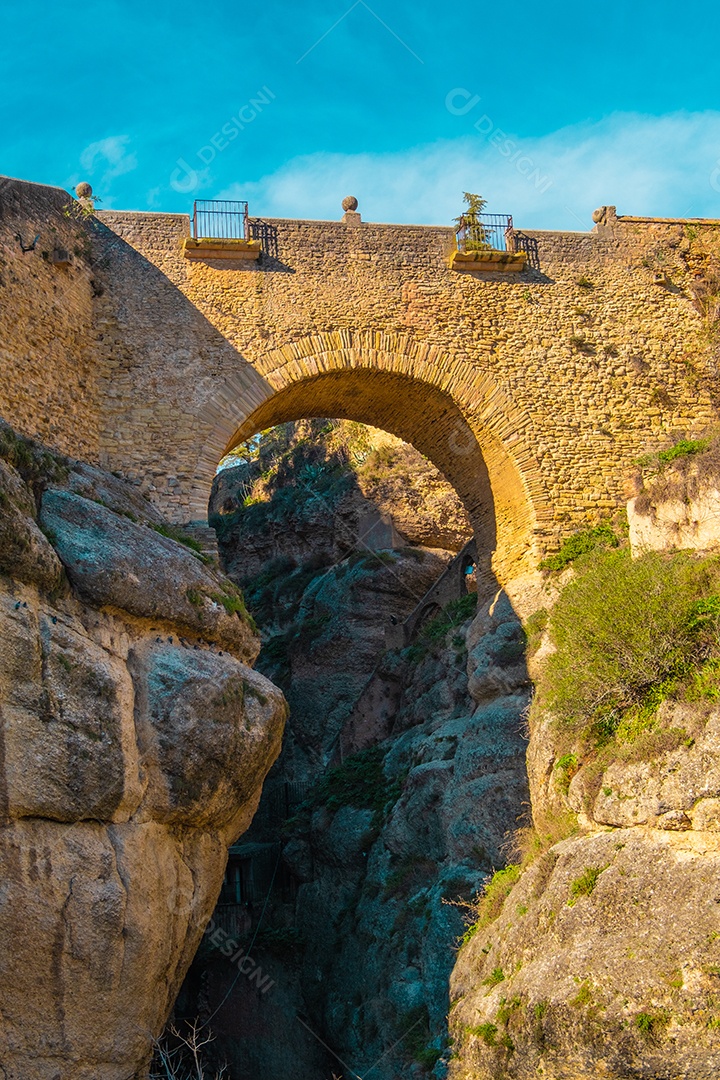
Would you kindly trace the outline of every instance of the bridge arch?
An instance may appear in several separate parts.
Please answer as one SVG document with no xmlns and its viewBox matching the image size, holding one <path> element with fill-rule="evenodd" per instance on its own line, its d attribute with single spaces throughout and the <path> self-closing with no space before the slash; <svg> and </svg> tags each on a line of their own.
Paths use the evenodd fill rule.
<svg viewBox="0 0 720 1080">
<path fill-rule="evenodd" d="M 227 377 L 202 409 L 199 419 L 207 434 L 196 463 L 191 510 L 197 519 L 206 517 L 209 491 L 218 462 L 226 453 L 259 431 L 287 421 L 324 416 L 360 421 L 388 431 L 414 446 L 436 465 L 461 498 L 468 512 L 478 543 L 478 573 L 491 569 L 502 582 L 534 568 L 537 556 L 535 538 L 549 517 L 549 503 L 536 458 L 527 442 L 531 421 L 487 375 L 463 357 L 454 357 L 433 346 L 423 345 L 402 334 L 354 334 L 344 331 L 308 336 L 252 361 L 268 388 L 265 401 L 248 403 L 246 388 L 239 378 Z"/>
</svg>

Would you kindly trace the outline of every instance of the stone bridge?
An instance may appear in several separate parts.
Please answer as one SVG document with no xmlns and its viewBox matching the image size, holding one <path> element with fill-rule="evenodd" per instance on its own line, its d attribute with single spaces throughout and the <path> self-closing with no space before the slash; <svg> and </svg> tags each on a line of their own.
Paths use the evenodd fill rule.
<svg viewBox="0 0 720 1080">
<path fill-rule="evenodd" d="M 205 520 L 212 477 L 222 456 L 240 442 L 277 423 L 312 416 L 344 417 L 381 427 L 411 443 L 436 464 L 461 496 L 473 522 L 478 545 L 503 583 L 525 573 L 566 534 L 609 515 L 624 503 L 624 487 L 637 456 L 676 437 L 704 430 L 717 421 L 716 343 L 703 315 L 702 294 L 709 268 L 720 247 L 720 221 L 619 218 L 607 207 L 591 232 L 528 232 L 520 238 L 534 258 L 521 272 L 506 273 L 501 265 L 453 263 L 454 233 L 451 228 L 364 223 L 353 213 L 335 222 L 252 219 L 264 249 L 257 260 L 222 251 L 188 251 L 189 215 L 108 211 L 85 217 L 61 189 L 0 179 L 0 414 L 19 429 L 79 458 L 94 461 L 135 481 L 170 518 L 181 523 Z"/>
</svg>

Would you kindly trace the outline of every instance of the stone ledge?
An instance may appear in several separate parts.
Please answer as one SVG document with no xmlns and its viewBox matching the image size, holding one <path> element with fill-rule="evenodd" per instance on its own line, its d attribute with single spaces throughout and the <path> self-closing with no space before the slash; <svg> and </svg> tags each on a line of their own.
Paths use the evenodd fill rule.
<svg viewBox="0 0 720 1080">
<path fill-rule="evenodd" d="M 526 252 L 513 253 L 488 249 L 481 249 L 467 252 L 453 251 L 450 256 L 449 265 L 451 269 L 492 272 L 519 272 L 524 269 L 527 259 Z"/>
<path fill-rule="evenodd" d="M 231 239 L 196 239 L 187 237 L 183 242 L 183 254 L 185 258 L 205 260 L 218 259 L 247 260 L 257 260 L 261 252 L 262 245 L 260 240 Z"/>
</svg>

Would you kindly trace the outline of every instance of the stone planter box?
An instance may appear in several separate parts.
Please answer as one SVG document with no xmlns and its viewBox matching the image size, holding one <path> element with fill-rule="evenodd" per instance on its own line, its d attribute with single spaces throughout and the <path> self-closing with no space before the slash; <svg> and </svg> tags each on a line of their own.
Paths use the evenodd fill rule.
<svg viewBox="0 0 720 1080">
<path fill-rule="evenodd" d="M 449 264 L 451 269 L 487 272 L 519 272 L 523 270 L 527 260 L 526 252 L 519 252 L 515 253 L 489 249 L 481 249 L 466 252 L 456 251 L 451 252 Z"/>
<path fill-rule="evenodd" d="M 196 239 L 187 237 L 183 242 L 183 254 L 185 258 L 199 260 L 215 260 L 219 259 L 240 260 L 258 260 L 262 246 L 260 240 L 231 239 Z"/>
</svg>

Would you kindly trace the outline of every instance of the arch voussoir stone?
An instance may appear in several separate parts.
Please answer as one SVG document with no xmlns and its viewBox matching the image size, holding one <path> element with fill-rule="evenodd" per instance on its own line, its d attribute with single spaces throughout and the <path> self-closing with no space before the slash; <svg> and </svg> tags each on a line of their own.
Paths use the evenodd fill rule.
<svg viewBox="0 0 720 1080">
<path fill-rule="evenodd" d="M 469 511 L 477 515 L 488 498 L 483 471 L 487 472 L 492 501 L 496 504 L 501 534 L 497 538 L 499 552 L 517 549 L 519 535 L 526 555 L 533 551 L 533 533 L 538 521 L 545 521 L 549 510 L 547 494 L 526 434 L 533 429 L 531 421 L 487 373 L 480 372 L 465 358 L 448 354 L 435 345 L 418 342 L 408 334 L 343 330 L 307 336 L 264 354 L 255 365 L 263 374 L 268 395 L 260 402 L 256 393 L 251 402 L 234 376 L 224 380 L 197 416 L 206 433 L 193 477 L 194 513 L 199 519 L 205 510 L 206 498 L 219 458 L 258 430 L 286 419 L 308 415 L 322 401 L 335 406 L 334 415 L 343 415 L 389 429 L 419 447 L 464 494 Z M 415 388 L 413 402 L 428 402 L 416 418 L 401 416 L 410 385 Z M 374 404 L 369 389 L 371 379 L 376 379 Z M 396 403 L 380 400 L 396 393 Z M 509 522 L 516 535 L 514 542 L 509 535 Z M 359 379 L 368 383 L 361 394 Z M 326 381 L 333 380 L 332 394 Z"/>
</svg>

